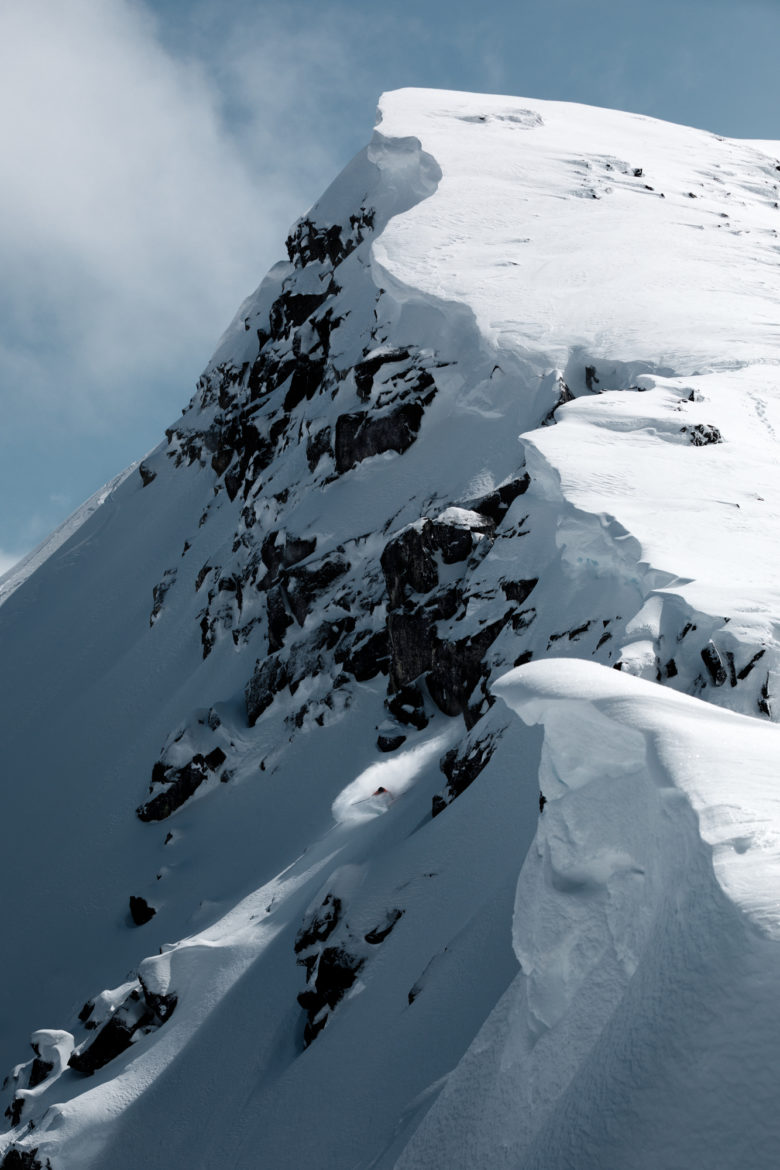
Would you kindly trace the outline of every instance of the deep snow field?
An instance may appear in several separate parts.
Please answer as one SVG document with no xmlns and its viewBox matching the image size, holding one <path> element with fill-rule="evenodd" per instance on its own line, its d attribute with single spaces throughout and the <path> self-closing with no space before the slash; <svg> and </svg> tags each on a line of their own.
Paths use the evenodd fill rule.
<svg viewBox="0 0 780 1170">
<path fill-rule="evenodd" d="M 52 1170 L 260 1170 L 467 1170 L 775 1170 L 780 1144 L 780 803 L 777 762 L 780 751 L 780 321 L 780 144 L 739 142 L 632 114 L 509 97 L 405 89 L 382 97 L 375 137 L 292 230 L 282 260 L 238 310 L 186 409 L 154 451 L 109 484 L 0 584 L 4 934 L 0 1035 L 7 1131 L 0 1139 L 0 1166 Z"/>
</svg>

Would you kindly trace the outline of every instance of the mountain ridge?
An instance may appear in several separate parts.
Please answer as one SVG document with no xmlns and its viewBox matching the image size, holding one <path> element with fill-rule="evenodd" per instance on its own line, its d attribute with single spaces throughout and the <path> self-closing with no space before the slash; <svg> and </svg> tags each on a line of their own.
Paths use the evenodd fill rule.
<svg viewBox="0 0 780 1170">
<path fill-rule="evenodd" d="M 777 660 L 774 550 L 758 537 L 778 511 L 772 476 L 778 384 L 772 306 L 776 162 L 746 146 L 631 115 L 511 98 L 401 90 L 382 99 L 381 130 L 288 236 L 287 253 L 227 328 L 189 406 L 161 443 L 15 592 L 0 607 L 8 662 L 3 708 L 16 714 L 9 775 L 25 775 L 24 808 L 48 811 L 8 846 L 7 875 L 28 874 L 12 928 L 19 964 L 6 1005 L 31 1015 L 40 993 L 28 986 L 31 956 L 48 972 L 71 968 L 47 1003 L 57 1020 L 23 1019 L 38 1051 L 10 1077 L 5 1166 L 17 1151 L 52 1167 L 191 1164 L 280 1165 L 453 1165 L 476 1145 L 483 1159 L 532 1166 L 538 1135 L 523 1124 L 467 1129 L 458 1155 L 441 1134 L 462 1107 L 473 1041 L 530 966 L 510 919 L 521 863 L 573 804 L 566 785 L 554 791 L 546 765 L 561 727 L 527 728 L 494 698 L 497 679 L 517 665 L 553 655 L 599 663 L 620 697 L 638 675 L 682 703 L 690 694 L 756 719 L 772 720 Z M 642 864 L 592 869 L 586 887 L 609 891 Z M 771 845 L 751 828 L 739 857 L 757 857 L 758 890 Z M 579 1074 L 563 1060 L 554 1021 L 549 1028 L 553 1084 Z M 561 706 L 568 669 L 585 694 L 593 684 L 574 661 L 555 668 Z M 604 1001 L 612 1009 L 633 985 L 615 980 Z M 128 899 L 155 912 L 134 930 Z M 381 1072 L 364 1052 L 368 1035 L 382 1055 Z M 642 767 L 627 748 L 621 766 L 638 777 Z M 83 953 L 64 961 L 77 929 Z M 590 743 L 596 761 L 609 762 L 605 744 Z M 561 898 L 538 894 L 554 917 Z"/>
</svg>

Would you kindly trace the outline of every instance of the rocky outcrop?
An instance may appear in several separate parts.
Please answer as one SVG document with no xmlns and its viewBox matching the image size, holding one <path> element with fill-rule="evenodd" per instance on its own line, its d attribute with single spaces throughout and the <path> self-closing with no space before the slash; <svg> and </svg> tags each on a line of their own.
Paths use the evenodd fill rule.
<svg viewBox="0 0 780 1170">
<path fill-rule="evenodd" d="M 527 472 L 522 475 L 513 479 L 484 496 L 469 505 L 473 510 L 491 519 L 496 526 L 501 522 L 514 501 L 526 492 L 530 484 L 530 477 Z"/>
<path fill-rule="evenodd" d="M 145 1026 L 154 1023 L 154 1014 L 146 1003 L 140 989 L 135 989 L 128 996 L 123 1003 L 111 1016 L 90 1042 L 74 1051 L 69 1060 L 69 1066 L 83 1075 L 91 1075 L 123 1053 L 130 1045 L 136 1032 Z"/>
<path fill-rule="evenodd" d="M 162 610 L 166 596 L 175 582 L 177 574 L 177 570 L 173 568 L 165 570 L 163 577 L 153 588 L 153 607 L 150 615 L 149 623 L 152 627 L 157 620 Z"/>
<path fill-rule="evenodd" d="M 423 418 L 423 406 L 418 403 L 404 403 L 379 415 L 365 411 L 344 414 L 338 417 L 335 430 L 334 451 L 336 470 L 338 474 L 343 474 L 367 458 L 390 451 L 402 453 L 414 442 Z"/>
<path fill-rule="evenodd" d="M 52 1170 L 51 1163 L 47 1157 L 45 1165 L 37 1158 L 38 1148 L 37 1146 L 27 1150 L 12 1147 L 6 1153 L 0 1163 L 0 1170 Z"/>
<path fill-rule="evenodd" d="M 342 900 L 333 893 L 328 893 L 320 906 L 311 915 L 298 931 L 294 945 L 294 951 L 298 954 L 319 942 L 324 942 L 338 925 L 341 919 L 342 909 Z"/>
<path fill-rule="evenodd" d="M 154 765 L 149 790 L 152 797 L 137 808 L 136 813 L 140 820 L 148 822 L 165 819 L 178 809 L 193 795 L 208 776 L 217 773 L 227 758 L 226 752 L 218 744 L 205 753 L 197 751 L 185 765 L 175 766 L 161 759 Z M 213 732 L 220 725 L 215 713 L 207 725 Z M 195 721 L 204 727 L 205 720 Z M 179 744 L 181 736 L 173 742 Z"/>
<path fill-rule="evenodd" d="M 681 433 L 687 434 L 690 443 L 694 446 L 701 446 L 721 443 L 723 441 L 721 433 L 717 427 L 707 424 L 699 424 L 695 425 L 681 427 Z"/>
<path fill-rule="evenodd" d="M 85 1005 L 79 1018 L 87 1030 L 94 1033 L 73 1050 L 68 1060 L 68 1066 L 85 1076 L 90 1076 L 125 1052 L 136 1039 L 138 1033 L 154 1031 L 169 1020 L 177 1005 L 177 997 L 173 992 L 161 993 L 152 990 L 139 978 L 129 988 L 117 1005 L 114 993 L 106 993 Z"/>
<path fill-rule="evenodd" d="M 489 547 L 495 535 L 495 521 L 480 512 L 452 507 L 436 517 L 405 529 L 385 547 L 380 558 L 388 594 L 387 628 L 390 650 L 390 694 L 412 687 L 419 679 L 424 678 L 429 695 L 440 710 L 449 715 L 467 715 L 471 695 L 484 673 L 483 656 L 512 615 L 509 609 L 496 621 L 471 634 L 454 639 L 439 632 L 439 623 L 451 620 L 463 609 L 464 589 L 450 579 L 440 586 L 440 567 L 463 564 L 465 577 L 466 563 L 478 548 Z M 529 593 L 535 583 L 525 582 Z M 513 593 L 510 583 L 508 596 Z"/>
<path fill-rule="evenodd" d="M 498 738 L 497 734 L 491 733 L 476 737 L 469 737 L 460 745 L 447 752 L 440 761 L 440 767 L 448 782 L 442 793 L 434 795 L 432 802 L 432 816 L 437 816 L 472 784 L 490 761 L 495 750 Z"/>
<path fill-rule="evenodd" d="M 148 486 L 157 477 L 157 472 L 153 470 L 143 461 L 138 465 L 138 470 L 144 487 Z"/>
<path fill-rule="evenodd" d="M 149 905 L 144 897 L 132 895 L 129 899 L 129 910 L 133 923 L 137 926 L 141 926 L 150 921 L 155 916 L 156 912 L 155 908 Z"/>
<path fill-rule="evenodd" d="M 336 1006 L 356 981 L 358 974 L 364 963 L 364 959 L 350 953 L 342 947 L 332 946 L 323 949 L 317 964 L 313 987 L 307 989 L 298 994 L 297 1000 L 306 1013 L 307 1019 L 304 1029 L 304 1046 L 308 1046 L 325 1025 L 328 1017 L 328 1012 Z"/>
<path fill-rule="evenodd" d="M 375 210 L 364 206 L 357 213 L 350 215 L 348 226 L 334 224 L 318 226 L 307 217 L 299 220 L 285 243 L 290 263 L 303 267 L 313 262 L 326 263 L 336 267 L 360 245 L 374 226 Z"/>
</svg>

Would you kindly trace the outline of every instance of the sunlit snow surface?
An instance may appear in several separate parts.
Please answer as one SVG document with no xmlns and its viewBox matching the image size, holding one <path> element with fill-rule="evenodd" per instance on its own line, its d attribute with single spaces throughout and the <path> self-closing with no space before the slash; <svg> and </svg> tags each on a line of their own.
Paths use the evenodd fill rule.
<svg viewBox="0 0 780 1170">
<path fill-rule="evenodd" d="M 311 490 L 302 448 L 286 451 L 273 490 L 291 500 L 286 524 L 328 553 L 352 540 L 352 577 L 371 573 L 390 534 L 442 512 L 468 524 L 468 504 L 526 466 L 532 482 L 488 556 L 475 567 L 468 621 L 489 621 L 501 581 L 545 573 L 535 627 L 503 634 L 491 664 L 495 705 L 477 725 L 499 745 L 479 779 L 432 821 L 430 800 L 444 785 L 437 761 L 465 728 L 442 714 L 390 756 L 376 751 L 386 681 L 359 683 L 323 726 L 290 734 L 290 720 L 307 689 L 281 695 L 250 730 L 241 696 L 261 644 L 243 650 L 224 637 L 204 663 L 198 632 L 201 565 L 231 566 L 235 519 L 208 466 L 174 468 L 161 449 L 150 456 L 155 482 L 121 476 L 0 585 L 4 793 L 2 1071 L 27 1060 L 30 1033 L 54 1071 L 26 1094 L 22 1122 L 2 1140 L 51 1158 L 52 1170 L 161 1170 L 170 1166 L 344 1170 L 507 1168 L 514 1170 L 774 1170 L 779 1146 L 780 814 L 777 790 L 780 596 L 780 320 L 780 173 L 773 143 L 743 143 L 633 115 L 519 98 L 404 90 L 383 97 L 377 135 L 310 213 L 318 223 L 343 222 L 370 197 L 382 230 L 344 262 L 339 279 L 353 299 L 331 344 L 345 366 L 362 356 L 359 323 L 381 296 L 385 342 L 436 352 L 438 392 L 415 443 L 401 456 L 386 452 Z M 213 708 L 237 765 L 229 783 L 209 782 L 167 822 L 142 826 L 134 814 L 161 748 L 196 710 Z M 304 1051 L 295 935 L 329 894 L 347 909 L 333 941 L 359 945 L 367 961 L 323 1032 Z M 119 1003 L 138 970 L 151 991 L 180 997 L 173 1017 L 87 1080 L 65 1066 L 76 1013 L 88 997 Z M 291 270 L 283 263 L 246 302 L 219 344 L 217 359 L 252 360 L 253 329 Z M 173 566 L 178 571 L 160 619 L 149 625 L 153 588 Z M 128 923 L 128 895 L 144 894 L 158 915 L 138 930 Z M 709 687 L 702 653 L 712 641 L 732 675 Z M 364 942 L 396 909 L 404 912 L 380 947 Z M 532 646 L 535 661 L 507 674 L 520 649 Z M 575 397 L 554 414 L 561 377 Z M 317 274 L 302 272 L 300 290 L 317 291 Z"/>
<path fill-rule="evenodd" d="M 772 1166 L 778 1141 L 776 1066 L 780 1027 L 775 1006 L 780 966 L 780 796 L 777 783 L 778 727 L 731 714 L 591 663 L 550 660 L 510 672 L 494 689 L 525 722 L 545 725 L 540 781 L 548 801 L 517 885 L 513 944 L 522 970 L 474 1042 L 398 1164 L 404 1170 L 437 1164 L 442 1143 L 449 1149 L 449 1166 L 670 1168 Z"/>
</svg>

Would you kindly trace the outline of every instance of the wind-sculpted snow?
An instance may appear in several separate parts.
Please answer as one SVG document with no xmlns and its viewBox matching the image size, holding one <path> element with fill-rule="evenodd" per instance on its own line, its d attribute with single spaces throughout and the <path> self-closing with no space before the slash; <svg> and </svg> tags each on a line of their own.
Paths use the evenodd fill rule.
<svg viewBox="0 0 780 1170">
<path fill-rule="evenodd" d="M 551 660 L 514 670 L 493 687 L 525 723 L 543 723 L 545 735 L 539 776 L 547 803 L 518 882 L 514 919 L 514 946 L 521 971 L 446 1084 L 446 1088 L 398 1163 L 399 1170 L 426 1166 L 598 1167 L 770 1167 L 775 1164 L 780 1125 L 774 1105 L 776 1056 L 780 1032 L 773 1007 L 780 968 L 780 938 L 777 896 L 780 859 L 780 802 L 776 781 L 778 727 L 728 712 L 589 663 Z"/>
<path fill-rule="evenodd" d="M 5 772 L 15 828 L 1 854 L 9 951 L 0 1006 L 7 1067 L 5 1165 L 91 1170 L 188 1165 L 362 1167 L 697 1165 L 690 1138 L 681 1134 L 682 1082 L 689 1080 L 697 1128 L 735 1125 L 736 1108 L 711 1092 L 755 1043 L 757 1069 L 771 1070 L 772 1028 L 758 1034 L 776 942 L 771 886 L 777 818 L 767 780 L 778 705 L 776 451 L 780 422 L 776 343 L 777 162 L 767 151 L 634 116 L 509 98 L 405 90 L 382 99 L 380 131 L 288 235 L 286 255 L 242 306 L 167 439 L 42 552 L 29 579 L 13 578 L 1 608 Z M 720 1162 L 713 1137 L 711 1165 L 759 1165 L 772 1134 L 740 1089 L 758 1155 Z M 639 1084 L 644 1156 L 623 1149 Z M 736 1021 L 719 1041 L 708 1019 L 728 1007 Z M 689 1041 L 695 1076 L 675 1037 Z"/>
</svg>

